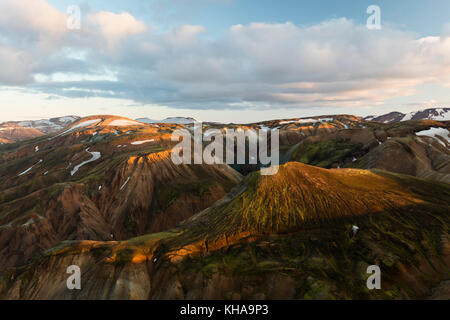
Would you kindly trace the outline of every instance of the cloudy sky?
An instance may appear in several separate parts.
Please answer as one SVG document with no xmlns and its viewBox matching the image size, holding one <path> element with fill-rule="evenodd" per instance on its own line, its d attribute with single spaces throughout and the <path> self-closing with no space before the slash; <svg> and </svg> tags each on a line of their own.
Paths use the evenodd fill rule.
<svg viewBox="0 0 450 320">
<path fill-rule="evenodd" d="M 133 118 L 142 117 L 160 119 L 170 116 L 192 116 L 201 121 L 246 122 L 268 119 L 342 113 L 362 115 L 379 114 L 391 111 L 409 111 L 433 106 L 450 107 L 450 1 L 446 0 L 369 0 L 320 0 L 312 1 L 290 0 L 275 1 L 263 0 L 103 0 L 84 1 L 68 0 L 0 0 L 0 121 L 34 119 L 66 115 L 116 114 Z M 381 10 L 381 30 L 367 29 L 367 6 L 377 4 Z M 74 21 L 67 8 L 74 5 L 80 7 L 80 29 L 69 28 Z"/>
</svg>

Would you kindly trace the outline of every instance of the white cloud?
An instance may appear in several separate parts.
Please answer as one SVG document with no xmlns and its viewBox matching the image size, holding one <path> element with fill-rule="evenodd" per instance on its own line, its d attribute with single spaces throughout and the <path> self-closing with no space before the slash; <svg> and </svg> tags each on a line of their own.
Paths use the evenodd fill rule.
<svg viewBox="0 0 450 320">
<path fill-rule="evenodd" d="M 417 87 L 426 83 L 437 83 L 443 86 L 450 85 L 450 39 L 443 26 L 443 36 L 419 38 L 416 34 L 386 26 L 382 30 L 372 31 L 345 18 L 329 20 L 309 27 L 300 27 L 288 22 L 279 24 L 259 23 L 233 26 L 222 35 L 211 38 L 203 26 L 184 25 L 162 33 L 128 13 L 96 12 L 88 13 L 79 32 L 66 30 L 66 15 L 41 0 L 32 1 L 31 8 L 23 5 L 31 1 L 19 0 L 0 0 L 0 10 L 5 13 L 0 16 L 0 33 L 7 35 L 0 42 L 0 64 L 8 67 L 0 71 L 0 84 L 22 84 L 28 81 L 30 87 L 50 94 L 66 96 L 99 95 L 114 96 L 146 103 L 157 103 L 179 108 L 228 108 L 238 109 L 247 106 L 264 109 L 276 107 L 376 106 L 391 98 L 416 94 Z M 54 79 L 64 79 L 63 83 Z"/>
<path fill-rule="evenodd" d="M 148 29 L 146 24 L 136 19 L 130 14 L 125 12 L 118 14 L 102 11 L 100 12 L 93 12 L 88 14 L 87 17 L 88 28 L 91 28 L 90 32 L 96 32 L 98 27 L 98 30 L 106 41 L 110 49 L 115 49 L 120 41 L 131 35 L 135 35 L 146 32 Z"/>
<path fill-rule="evenodd" d="M 41 50 L 48 50 L 56 46 L 67 31 L 66 25 L 67 17 L 65 13 L 62 13 L 45 1 L 41 0 L 0 0 L 0 30 L 7 30 L 6 36 L 11 37 L 16 37 L 27 42 L 24 44 L 33 44 L 38 45 Z"/>
<path fill-rule="evenodd" d="M 34 66 L 32 57 L 25 52 L 20 50 L 16 50 L 12 48 L 0 46 L 0 83 L 7 83 L 19 85 L 31 81 L 31 72 Z"/>
</svg>

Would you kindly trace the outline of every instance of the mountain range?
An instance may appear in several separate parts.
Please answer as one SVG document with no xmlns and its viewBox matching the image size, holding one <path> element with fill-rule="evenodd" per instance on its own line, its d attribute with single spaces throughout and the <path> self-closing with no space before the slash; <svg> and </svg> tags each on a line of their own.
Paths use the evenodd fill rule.
<svg viewBox="0 0 450 320">
<path fill-rule="evenodd" d="M 80 119 L 78 116 L 57 117 L 57 118 L 23 121 L 12 121 L 0 123 L 0 144 L 20 141 L 31 138 L 41 136 L 44 134 L 54 133 Z M 398 112 L 393 112 L 378 116 L 368 116 L 363 118 L 363 120 L 387 123 L 391 123 L 410 120 L 431 120 L 446 121 L 450 120 L 450 108 L 433 108 L 425 110 L 417 111 L 406 114 Z M 186 124 L 192 124 L 198 120 L 190 117 L 169 117 L 162 120 L 155 120 L 148 118 L 137 118 L 136 121 L 151 124 L 163 123 Z"/>
<path fill-rule="evenodd" d="M 278 173 L 272 176 L 261 176 L 259 164 L 173 164 L 170 154 L 175 144 L 170 138 L 175 129 L 190 128 L 191 120 L 146 121 L 106 115 L 45 122 L 15 124 L 26 130 L 37 130 L 39 134 L 14 138 L 0 147 L 0 299 L 379 299 L 448 298 L 450 261 L 450 122 L 444 120 L 449 109 L 437 110 L 437 115 L 430 111 L 410 115 L 410 119 L 391 120 L 364 118 L 351 115 L 329 115 L 241 124 L 204 123 L 204 129 L 230 129 L 279 130 L 281 162 Z M 66 288 L 67 268 L 75 264 L 82 269 L 82 289 L 71 291 Z M 379 265 L 382 271 L 382 289 L 370 291 L 366 286 L 367 269 L 371 265 Z"/>
<path fill-rule="evenodd" d="M 57 132 L 68 126 L 74 122 L 80 119 L 80 117 L 74 116 L 66 116 L 47 119 L 24 121 L 12 121 L 0 123 L 0 143 L 9 143 L 23 140 Z"/>
<path fill-rule="evenodd" d="M 450 120 L 450 108 L 431 108 L 429 109 L 421 110 L 408 113 L 407 114 L 399 112 L 390 112 L 390 113 L 378 116 L 370 116 L 363 118 L 368 121 L 373 121 L 387 123 L 391 123 L 403 121 L 414 120 L 423 120 L 427 119 L 431 120 L 448 121 Z"/>
</svg>

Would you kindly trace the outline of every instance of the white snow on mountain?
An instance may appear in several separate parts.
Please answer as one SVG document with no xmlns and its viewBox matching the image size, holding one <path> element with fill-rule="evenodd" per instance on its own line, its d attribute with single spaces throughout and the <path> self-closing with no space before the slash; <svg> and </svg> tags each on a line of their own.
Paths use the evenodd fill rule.
<svg viewBox="0 0 450 320">
<path fill-rule="evenodd" d="M 93 120 L 88 120 L 78 123 L 67 130 L 53 137 L 54 138 L 65 134 L 71 132 L 76 129 L 81 128 L 87 127 L 95 124 L 101 121 L 103 119 L 91 119 Z"/>
<path fill-rule="evenodd" d="M 138 121 L 150 124 L 161 123 L 165 123 L 184 124 L 191 124 L 197 121 L 193 118 L 187 117 L 170 117 L 163 120 L 155 120 L 147 118 L 141 118 L 135 119 Z"/>
<path fill-rule="evenodd" d="M 407 114 L 399 121 L 408 121 L 412 119 L 412 117 L 418 112 L 412 112 Z"/>
<path fill-rule="evenodd" d="M 130 178 L 129 176 L 121 187 L 120 190 L 123 190 L 128 183 L 130 179 Z"/>
<path fill-rule="evenodd" d="M 155 141 L 153 140 L 155 139 L 150 139 L 148 140 L 144 140 L 131 142 L 132 145 L 139 145 L 151 142 Z"/>
<path fill-rule="evenodd" d="M 33 120 L 16 122 L 20 126 L 26 128 L 33 128 L 38 130 L 44 133 L 54 133 L 66 127 L 80 118 L 75 116 L 63 116 L 65 117 L 60 117 L 48 119 Z"/>
<path fill-rule="evenodd" d="M 131 126 L 142 125 L 142 123 L 137 121 L 122 119 L 117 119 L 119 120 L 114 120 L 109 123 L 110 126 Z"/>
<path fill-rule="evenodd" d="M 37 163 L 33 165 L 29 168 L 24 171 L 17 176 L 21 176 L 26 174 L 32 170 L 34 166 L 35 167 L 38 164 L 43 162 L 43 161 L 41 158 Z"/>
<path fill-rule="evenodd" d="M 88 147 L 86 150 L 86 152 L 88 152 L 92 155 L 91 159 L 84 161 L 78 165 L 74 167 L 74 168 L 71 172 L 72 177 L 82 166 L 83 166 L 89 163 L 97 160 L 101 157 L 101 153 L 99 152 L 90 152 Z"/>
<path fill-rule="evenodd" d="M 437 127 L 433 127 L 429 129 L 421 131 L 416 133 L 417 136 L 425 136 L 434 138 L 440 142 L 444 147 L 446 147 L 445 143 L 438 137 L 442 137 L 444 139 L 450 144 L 450 133 L 448 129 Z"/>
<path fill-rule="evenodd" d="M 396 112 L 396 111 L 385 114 L 378 116 L 369 116 L 364 118 L 364 120 L 369 121 L 374 121 L 386 123 L 393 123 L 401 121 L 420 120 L 427 120 L 446 121 L 450 121 L 450 108 L 431 108 L 427 109 L 415 111 L 406 113 Z"/>
<path fill-rule="evenodd" d="M 436 109 L 436 110 L 438 114 L 437 116 L 433 116 L 433 120 L 444 121 L 450 121 L 450 110 L 446 109 L 448 110 L 440 109 Z"/>
<path fill-rule="evenodd" d="M 423 113 L 424 113 L 424 116 L 420 118 L 422 118 L 431 120 L 444 121 L 449 121 L 450 119 L 450 109 L 436 108 L 437 109 L 432 109 L 422 110 L 411 112 L 406 114 L 400 121 L 408 121 L 412 119 L 417 115 Z"/>
<path fill-rule="evenodd" d="M 323 118 L 315 119 L 311 118 L 307 118 L 305 119 L 294 120 L 286 121 L 282 121 L 278 123 L 281 124 L 287 124 L 294 123 L 307 124 L 311 123 L 312 124 L 332 121 L 335 119 L 331 118 Z"/>
</svg>

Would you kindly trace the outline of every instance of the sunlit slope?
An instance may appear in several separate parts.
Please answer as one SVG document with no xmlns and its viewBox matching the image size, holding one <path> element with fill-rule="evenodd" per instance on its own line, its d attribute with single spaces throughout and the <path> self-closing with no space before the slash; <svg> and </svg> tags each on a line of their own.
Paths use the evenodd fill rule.
<svg viewBox="0 0 450 320">
<path fill-rule="evenodd" d="M 329 170 L 292 162 L 280 167 L 278 174 L 271 176 L 261 176 L 256 172 L 245 180 L 246 187 L 244 191 L 229 203 L 210 209 L 196 216 L 191 219 L 194 226 L 199 225 L 201 221 L 208 222 L 208 236 L 240 233 L 238 232 L 261 233 L 277 233 L 288 232 L 309 224 L 318 223 L 344 217 L 374 214 L 381 212 L 397 212 L 415 210 L 425 207 L 440 208 L 448 208 L 450 196 L 450 188 L 448 184 L 442 184 L 406 176 L 398 175 L 381 171 L 373 171 L 353 169 L 337 169 Z"/>
</svg>

